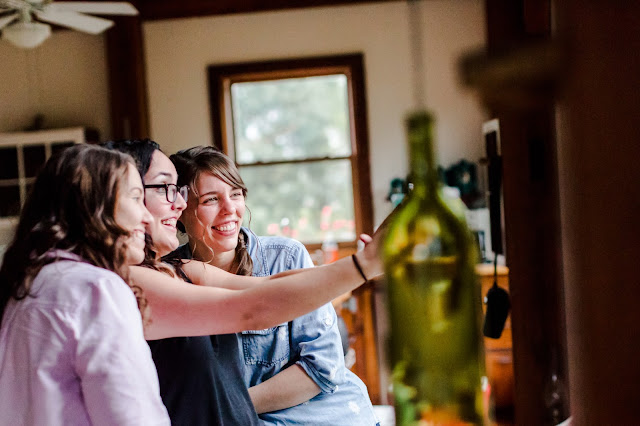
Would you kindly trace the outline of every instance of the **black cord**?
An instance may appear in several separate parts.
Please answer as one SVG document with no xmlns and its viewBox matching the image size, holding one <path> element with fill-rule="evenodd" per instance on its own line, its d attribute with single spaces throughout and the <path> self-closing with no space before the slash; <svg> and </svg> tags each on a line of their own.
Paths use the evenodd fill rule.
<svg viewBox="0 0 640 426">
<path fill-rule="evenodd" d="M 362 268 L 359 263 L 358 258 L 357 260 L 356 254 L 352 254 L 352 260 L 356 268 L 362 277 L 365 281 L 365 283 L 369 281 L 364 273 Z"/>
<path fill-rule="evenodd" d="M 497 287 L 497 280 L 498 276 L 497 271 L 497 264 L 498 254 L 494 252 L 494 286 Z"/>
</svg>

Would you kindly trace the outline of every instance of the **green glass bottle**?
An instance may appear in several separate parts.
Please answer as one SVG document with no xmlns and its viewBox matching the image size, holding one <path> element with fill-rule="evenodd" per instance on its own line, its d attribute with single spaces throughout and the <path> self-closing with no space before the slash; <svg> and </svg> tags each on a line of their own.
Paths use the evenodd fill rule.
<svg viewBox="0 0 640 426">
<path fill-rule="evenodd" d="M 413 189 L 390 222 L 383 246 L 391 326 L 390 353 L 397 425 L 471 425 L 484 424 L 486 416 L 485 401 L 482 391 L 482 379 L 484 375 L 484 357 L 481 335 L 481 295 L 476 280 L 475 267 L 477 256 L 471 233 L 462 219 L 448 208 L 441 195 L 432 145 L 433 117 L 426 112 L 420 111 L 410 115 L 407 120 L 407 127 L 410 150 L 410 178 L 413 183 Z"/>
</svg>

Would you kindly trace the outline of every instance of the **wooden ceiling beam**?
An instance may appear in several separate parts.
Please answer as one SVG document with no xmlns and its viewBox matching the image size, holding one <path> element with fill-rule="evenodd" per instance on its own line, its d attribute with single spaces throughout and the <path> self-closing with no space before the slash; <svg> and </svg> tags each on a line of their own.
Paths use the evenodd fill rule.
<svg viewBox="0 0 640 426">
<path fill-rule="evenodd" d="M 401 0 L 309 0 L 305 1 L 299 0 L 218 0 L 214 1 L 208 0 L 184 0 L 180 1 L 170 0 L 139 0 L 133 2 L 139 10 L 142 20 L 156 20 L 193 17 L 246 13 L 315 7 L 387 2 Z"/>
</svg>

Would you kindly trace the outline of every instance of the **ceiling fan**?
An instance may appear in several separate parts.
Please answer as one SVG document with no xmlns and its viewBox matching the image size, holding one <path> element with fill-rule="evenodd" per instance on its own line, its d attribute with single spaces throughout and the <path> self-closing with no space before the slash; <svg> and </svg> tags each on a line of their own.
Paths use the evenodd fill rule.
<svg viewBox="0 0 640 426">
<path fill-rule="evenodd" d="M 138 11 L 134 6 L 127 2 L 91 1 L 17 0 L 0 0 L 0 30 L 2 30 L 2 38 L 19 47 L 26 48 L 36 47 L 50 36 L 51 30 L 49 23 L 92 34 L 99 34 L 112 26 L 114 22 L 110 20 L 86 14 L 109 15 L 137 15 Z M 43 22 L 35 22 L 34 18 L 38 20 Z"/>
</svg>

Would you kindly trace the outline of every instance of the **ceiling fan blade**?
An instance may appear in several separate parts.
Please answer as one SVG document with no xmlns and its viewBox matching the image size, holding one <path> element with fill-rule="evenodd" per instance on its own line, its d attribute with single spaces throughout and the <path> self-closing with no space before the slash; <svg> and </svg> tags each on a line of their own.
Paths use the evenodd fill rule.
<svg viewBox="0 0 640 426">
<path fill-rule="evenodd" d="M 14 13 L 14 14 L 6 16 L 1 17 L 0 20 L 0 29 L 4 28 L 6 26 L 15 20 L 18 19 L 19 15 L 18 13 Z"/>
<path fill-rule="evenodd" d="M 76 30 L 92 34 L 98 34 L 113 26 L 114 22 L 106 19 L 85 15 L 74 12 L 60 12 L 49 10 L 44 11 L 34 11 L 34 12 L 38 19 L 50 23 L 62 26 Z"/>
<path fill-rule="evenodd" d="M 127 2 L 96 2 L 57 1 L 47 5 L 46 10 L 52 10 L 62 12 L 76 12 L 101 15 L 137 15 L 138 11 L 134 6 Z"/>
</svg>

